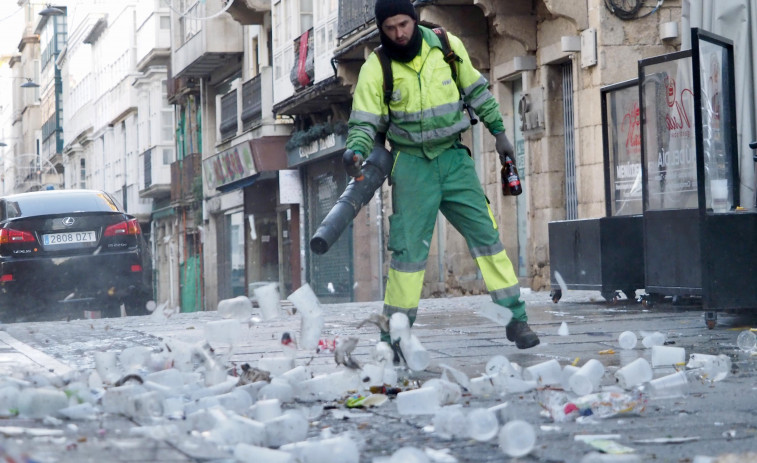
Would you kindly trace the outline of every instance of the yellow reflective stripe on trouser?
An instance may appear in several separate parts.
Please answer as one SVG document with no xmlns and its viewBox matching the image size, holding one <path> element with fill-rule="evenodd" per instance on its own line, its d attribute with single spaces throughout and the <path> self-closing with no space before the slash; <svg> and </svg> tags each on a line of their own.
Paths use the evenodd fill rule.
<svg viewBox="0 0 757 463">
<path fill-rule="evenodd" d="M 518 278 L 515 274 L 513 266 L 504 248 L 500 242 L 493 246 L 476 248 L 470 250 L 481 272 L 488 291 L 494 302 L 510 309 L 515 320 L 526 321 L 525 304 L 520 298 L 520 290 Z"/>
<path fill-rule="evenodd" d="M 388 278 L 384 300 L 385 308 L 390 307 L 396 309 L 403 309 L 408 310 L 413 309 L 417 309 L 421 294 L 425 272 L 425 270 L 407 271 L 397 269 L 392 266 L 388 272 Z"/>
</svg>

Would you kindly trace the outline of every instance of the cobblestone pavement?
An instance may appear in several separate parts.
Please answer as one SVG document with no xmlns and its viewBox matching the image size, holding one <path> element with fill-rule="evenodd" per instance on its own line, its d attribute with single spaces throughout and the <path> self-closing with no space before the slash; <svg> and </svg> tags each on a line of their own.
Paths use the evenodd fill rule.
<svg viewBox="0 0 757 463">
<path fill-rule="evenodd" d="M 463 396 L 463 407 L 470 408 L 507 404 L 500 414 L 504 421 L 519 418 L 536 426 L 538 444 L 531 453 L 512 462 L 579 462 L 593 447 L 576 439 L 577 435 L 618 434 L 617 443 L 632 448 L 642 461 L 669 462 L 692 462 L 696 456 L 741 455 L 732 461 L 756 461 L 745 453 L 757 450 L 757 358 L 737 349 L 736 338 L 742 328 L 757 326 L 757 319 L 752 312 L 720 313 L 716 329 L 707 330 L 701 309 L 696 306 L 678 306 L 662 303 L 649 310 L 632 301 L 605 302 L 596 292 L 570 291 L 555 305 L 547 292 L 524 293 L 531 326 L 541 337 L 541 345 L 521 352 L 505 339 L 504 328 L 475 313 L 489 299 L 485 295 L 422 300 L 414 332 L 432 356 L 432 365 L 423 373 L 400 372 L 405 388 L 440 375 L 444 364 L 464 372 L 471 377 L 480 376 L 488 359 L 499 354 L 524 367 L 555 358 L 563 365 L 598 358 L 607 368 L 602 385 L 613 385 L 613 371 L 640 356 L 650 359 L 650 351 L 641 347 L 626 352 L 618 348 L 617 339 L 622 331 L 664 331 L 670 344 L 685 348 L 686 353 L 727 354 L 732 360 L 732 371 L 726 379 L 717 383 L 692 382 L 684 397 L 650 400 L 643 414 L 577 422 L 554 423 L 539 405 L 546 390 L 490 397 Z M 165 320 L 156 316 L 9 324 L 1 326 L 0 351 L 4 364 L 35 365 L 67 374 L 94 367 L 92 353 L 142 345 L 158 349 L 166 338 L 195 342 L 203 341 L 205 323 L 221 319 L 216 311 L 176 314 Z M 492 462 L 511 461 L 499 448 L 496 439 L 483 443 L 468 439 L 443 440 L 431 429 L 431 415 L 411 416 L 400 415 L 393 399 L 380 407 L 365 410 L 346 408 L 341 401 L 293 404 L 306 409 L 311 420 L 310 437 L 349 432 L 359 440 L 361 463 L 391 454 L 403 446 L 443 450 L 461 462 Z M 17 419 L 0 419 L 0 426 L 29 426 L 62 429 L 63 435 L 33 438 L 34 456 L 40 461 L 229 461 L 229 454 L 215 447 L 202 445 L 202 437 L 191 440 L 148 439 L 131 431 L 141 424 L 123 417 L 107 415 L 97 421 L 47 424 Z M 323 305 L 326 321 L 323 338 L 355 336 L 360 340 L 353 357 L 366 363 L 379 334 L 374 325 L 356 326 L 382 307 L 380 302 Z M 255 365 L 260 358 L 281 355 L 281 333 L 299 331 L 299 316 L 285 315 L 274 320 L 247 325 L 244 339 L 230 353 L 232 363 Z M 310 366 L 314 374 L 336 371 L 332 354 L 311 354 L 299 350 L 296 364 Z M 5 433 L 4 446 L 27 446 L 31 438 L 11 438 Z M 562 321 L 566 323 L 570 333 L 564 337 L 557 334 Z M 658 369 L 656 376 L 668 373 Z"/>
</svg>

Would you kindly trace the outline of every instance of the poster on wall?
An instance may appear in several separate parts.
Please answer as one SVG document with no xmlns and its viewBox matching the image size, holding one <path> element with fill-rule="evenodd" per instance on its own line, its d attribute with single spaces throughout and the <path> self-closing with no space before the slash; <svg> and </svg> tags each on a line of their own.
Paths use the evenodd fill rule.
<svg viewBox="0 0 757 463">
<path fill-rule="evenodd" d="M 646 60 L 640 65 L 640 96 L 645 117 L 645 122 L 642 127 L 645 156 L 647 199 L 646 210 L 698 209 L 698 199 L 696 161 L 696 133 L 694 117 L 695 107 L 691 53 L 680 52 L 657 62 Z"/>
<path fill-rule="evenodd" d="M 702 124 L 702 148 L 704 159 L 705 187 L 705 207 L 716 212 L 724 212 L 730 209 L 734 202 L 732 191 L 732 172 L 729 137 L 730 118 L 724 102 L 729 100 L 729 88 L 727 84 L 730 74 L 728 65 L 727 50 L 718 44 L 699 40 L 699 59 L 700 97 Z"/>
<path fill-rule="evenodd" d="M 607 167 L 610 209 L 607 214 L 614 216 L 642 214 L 642 188 L 641 147 L 639 95 L 637 79 L 608 87 L 602 90 L 604 141 Z"/>
</svg>

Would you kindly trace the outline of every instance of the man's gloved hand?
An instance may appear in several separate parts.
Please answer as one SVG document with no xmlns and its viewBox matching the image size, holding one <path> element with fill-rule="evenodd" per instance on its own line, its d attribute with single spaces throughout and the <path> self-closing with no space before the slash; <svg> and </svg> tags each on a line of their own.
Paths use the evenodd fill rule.
<svg viewBox="0 0 757 463">
<path fill-rule="evenodd" d="M 362 165 L 364 161 L 364 158 L 361 153 L 348 149 L 346 149 L 343 154 L 343 159 L 342 159 L 345 170 L 348 175 L 359 180 L 361 180 L 363 176 L 362 169 Z"/>
<path fill-rule="evenodd" d="M 495 148 L 500 158 L 500 161 L 504 164 L 506 160 L 506 157 L 508 157 L 512 160 L 514 160 L 514 150 L 513 146 L 508 139 L 504 131 L 495 134 L 496 145 L 495 143 Z"/>
</svg>

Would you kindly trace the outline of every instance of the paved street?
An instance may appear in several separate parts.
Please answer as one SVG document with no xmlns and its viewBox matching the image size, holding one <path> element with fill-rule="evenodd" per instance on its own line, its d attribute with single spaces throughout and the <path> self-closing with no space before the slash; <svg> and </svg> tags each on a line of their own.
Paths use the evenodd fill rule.
<svg viewBox="0 0 757 463">
<path fill-rule="evenodd" d="M 740 351 L 735 342 L 741 329 L 757 326 L 757 318 L 750 312 L 720 314 L 715 330 L 706 329 L 702 311 L 695 306 L 656 305 L 650 310 L 624 300 L 610 305 L 594 292 L 568 291 L 556 305 L 546 292 L 525 294 L 531 325 L 543 341 L 535 348 L 520 352 L 504 337 L 504 328 L 474 313 L 489 297 L 477 296 L 422 300 L 414 332 L 433 357 L 430 368 L 419 374 L 400 369 L 401 387 L 410 388 L 422 381 L 440 376 L 444 364 L 464 372 L 471 378 L 482 375 L 487 361 L 494 355 L 503 355 L 524 368 L 554 358 L 563 366 L 575 362 L 579 366 L 592 357 L 607 366 L 601 385 L 614 386 L 613 371 L 638 357 L 650 358 L 650 351 L 639 344 L 634 350 L 622 351 L 616 342 L 621 331 L 632 330 L 641 338 L 643 332 L 659 330 L 667 335 L 668 345 L 683 347 L 687 353 L 726 354 L 732 359 L 732 372 L 722 382 L 690 382 L 684 397 L 648 400 L 645 411 L 638 415 L 555 423 L 539 405 L 553 391 L 541 390 L 484 397 L 465 395 L 461 402 L 465 408 L 501 406 L 500 419 L 504 422 L 518 418 L 535 425 L 537 445 L 529 455 L 512 460 L 500 451 L 496 438 L 483 443 L 467 438 L 443 439 L 430 427 L 432 415 L 400 416 L 394 399 L 371 409 L 348 409 L 342 401 L 295 403 L 286 407 L 307 409 L 310 439 L 349 432 L 360 447 L 361 463 L 387 456 L 405 445 L 441 451 L 461 462 L 578 462 L 594 448 L 588 443 L 576 441 L 576 436 L 616 434 L 611 440 L 632 449 L 639 461 L 672 462 L 693 462 L 696 456 L 720 457 L 719 461 L 757 461 L 757 439 L 757 357 Z M 215 311 L 173 315 L 166 319 L 159 316 L 6 324 L 0 334 L 0 368 L 4 374 L 22 367 L 53 371 L 67 380 L 94 367 L 93 353 L 142 345 L 158 350 L 167 338 L 196 343 L 204 339 L 204 324 L 221 318 Z M 140 425 L 154 424 L 111 415 L 100 416 L 94 420 L 76 422 L 11 418 L 0 420 L 4 448 L 19 446 L 38 461 L 234 461 L 227 450 L 207 444 L 200 434 L 149 439 L 139 432 Z M 381 310 L 381 302 L 323 305 L 327 318 L 322 338 L 356 336 L 360 340 L 353 357 L 362 363 L 368 362 L 379 333 L 374 325 L 356 326 L 370 314 Z M 230 353 L 232 363 L 256 365 L 260 358 L 282 355 L 281 333 L 299 331 L 299 316 L 283 315 L 275 320 L 246 325 L 243 340 Z M 310 366 L 313 375 L 337 371 L 332 354 L 299 351 L 295 364 Z M 31 427 L 58 430 L 60 434 L 36 437 L 12 427 Z M 568 336 L 557 335 L 562 321 L 568 326 Z M 655 377 L 673 372 L 658 368 Z"/>
</svg>

